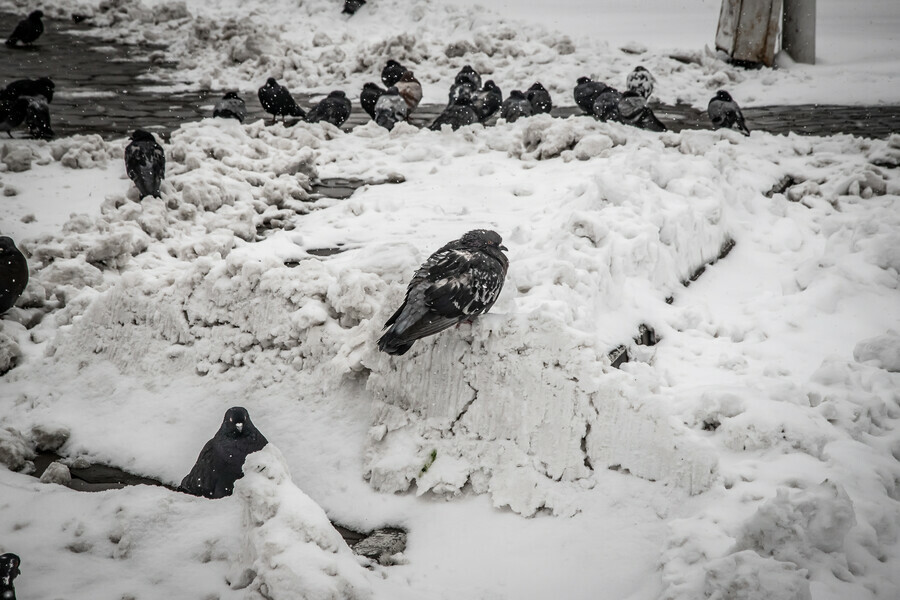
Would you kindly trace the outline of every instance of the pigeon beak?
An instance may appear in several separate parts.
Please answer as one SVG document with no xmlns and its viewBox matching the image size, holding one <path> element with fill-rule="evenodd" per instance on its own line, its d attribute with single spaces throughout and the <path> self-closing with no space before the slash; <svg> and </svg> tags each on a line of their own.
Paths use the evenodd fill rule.
<svg viewBox="0 0 900 600">
<path fill-rule="evenodd" d="M 235 426 L 238 431 L 238 432 L 242 432 L 242 431 L 244 424 L 243 422 L 239 422 L 235 424 Z"/>
<path fill-rule="evenodd" d="M 500 244 L 499 249 L 504 251 L 508 251 L 508 248 L 503 245 L 501 245 Z"/>
</svg>

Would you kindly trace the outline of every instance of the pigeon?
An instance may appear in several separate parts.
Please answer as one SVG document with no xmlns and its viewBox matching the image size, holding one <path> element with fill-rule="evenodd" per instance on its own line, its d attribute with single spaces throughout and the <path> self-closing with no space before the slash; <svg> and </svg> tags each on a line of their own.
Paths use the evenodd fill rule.
<svg viewBox="0 0 900 600">
<path fill-rule="evenodd" d="M 14 584 L 14 580 L 20 573 L 19 567 L 21 563 L 21 559 L 18 555 L 11 553 L 0 554 L 0 599 L 5 600 L 16 600 Z"/>
<path fill-rule="evenodd" d="M 577 79 L 577 84 L 574 89 L 574 98 L 576 103 L 582 110 L 585 114 L 592 115 L 592 109 L 595 99 L 604 91 L 609 88 L 605 83 L 591 80 L 589 77 L 581 77 Z"/>
<path fill-rule="evenodd" d="M 487 80 L 480 91 L 476 93 L 473 103 L 473 107 L 480 122 L 484 123 L 500 109 L 503 101 L 501 89 L 495 84 L 493 80 Z"/>
<path fill-rule="evenodd" d="M 30 135 L 34 138 L 48 140 L 54 137 L 50 122 L 49 106 L 45 98 L 40 96 L 34 96 L 22 97 L 27 103 L 25 118 L 25 123 L 29 130 Z"/>
<path fill-rule="evenodd" d="M 619 102 L 623 95 L 616 89 L 609 87 L 598 95 L 593 104 L 591 114 L 597 119 L 604 122 L 609 121 L 616 122 L 620 120 L 619 109 Z"/>
<path fill-rule="evenodd" d="M 448 96 L 448 107 L 453 105 L 462 98 L 473 100 L 478 91 L 478 90 L 468 79 L 460 82 L 454 82 L 450 89 Z"/>
<path fill-rule="evenodd" d="M 639 65 L 628 75 L 626 82 L 627 89 L 636 93 L 645 99 L 649 99 L 654 89 L 654 78 L 647 69 Z"/>
<path fill-rule="evenodd" d="M 655 117 L 652 111 L 647 105 L 646 99 L 632 90 L 627 90 L 618 101 L 618 110 L 620 122 L 651 131 L 662 132 L 667 131 L 667 127 Z"/>
<path fill-rule="evenodd" d="M 734 129 L 741 132 L 744 136 L 749 136 L 750 132 L 745 124 L 743 115 L 738 105 L 727 91 L 719 90 L 714 98 L 711 99 L 708 105 L 708 113 L 715 129 L 724 128 Z"/>
<path fill-rule="evenodd" d="M 500 117 L 510 123 L 515 122 L 518 118 L 532 116 L 533 112 L 532 105 L 522 91 L 518 90 L 513 90 L 501 106 L 500 113 Z"/>
<path fill-rule="evenodd" d="M 409 110 L 406 101 L 400 94 L 396 86 L 392 86 L 378 98 L 375 105 L 374 114 L 374 119 L 377 124 L 391 131 L 396 123 L 407 119 Z"/>
<path fill-rule="evenodd" d="M 160 185 L 165 176 L 165 155 L 163 149 L 156 141 L 153 135 L 147 131 L 138 129 L 131 136 L 131 141 L 125 149 L 125 159 L 126 171 L 129 177 L 135 184 L 142 198 L 151 195 L 155 197 L 160 197 Z"/>
<path fill-rule="evenodd" d="M 373 119 L 375 118 L 375 109 L 378 99 L 387 91 L 374 83 L 369 82 L 365 84 L 361 93 L 360 94 L 360 104 L 365 112 Z"/>
<path fill-rule="evenodd" d="M 409 284 L 404 302 L 385 324 L 387 331 L 378 341 L 379 350 L 394 355 L 401 355 L 408 351 L 416 340 L 437 333 L 454 325 L 489 311 L 497 299 L 503 286 L 508 267 L 508 259 L 503 253 L 507 248 L 501 244 L 502 236 L 491 230 L 477 229 L 466 233 L 462 237 L 447 244 L 431 255 L 417 270 Z"/>
<path fill-rule="evenodd" d="M 394 85 L 399 81 L 403 74 L 407 69 L 395 60 L 389 59 L 382 71 L 381 77 L 382 81 L 386 87 L 390 87 Z"/>
<path fill-rule="evenodd" d="M 534 114 L 546 113 L 550 113 L 552 106 L 551 98 L 549 93 L 539 82 L 535 82 L 526 92 L 526 96 L 531 104 Z"/>
<path fill-rule="evenodd" d="M 5 43 L 9 47 L 15 47 L 19 41 L 24 45 L 31 45 L 44 32 L 44 26 L 41 20 L 44 15 L 41 10 L 35 10 L 29 14 L 27 18 L 20 21 L 17 25 L 12 33 Z"/>
<path fill-rule="evenodd" d="M 6 131 L 10 138 L 13 137 L 11 131 L 23 123 L 27 117 L 29 104 L 27 97 L 19 97 L 13 100 L 0 100 L 0 131 Z"/>
<path fill-rule="evenodd" d="M 231 407 L 225 414 L 222 424 L 214 437 L 205 444 L 189 474 L 184 477 L 178 489 L 187 494 L 214 499 L 232 495 L 235 481 L 243 476 L 242 468 L 247 455 L 259 451 L 267 445 L 268 441 L 252 422 L 246 409 L 242 407 Z"/>
<path fill-rule="evenodd" d="M 396 87 L 400 95 L 405 101 L 408 107 L 408 112 L 411 113 L 417 108 L 422 98 L 423 94 L 421 83 L 416 79 L 412 71 L 406 70 L 396 84 Z"/>
<path fill-rule="evenodd" d="M 351 110 L 351 102 L 346 96 L 345 92 L 338 90 L 330 92 L 328 96 L 320 101 L 310 111 L 307 116 L 307 121 L 311 123 L 316 123 L 322 121 L 328 122 L 336 127 L 340 127 L 349 117 Z"/>
<path fill-rule="evenodd" d="M 240 97 L 236 91 L 232 91 L 226 93 L 220 100 L 216 102 L 213 112 L 213 117 L 218 118 L 228 118 L 235 119 L 243 123 L 246 117 L 246 105 L 244 100 Z"/>
<path fill-rule="evenodd" d="M 24 96 L 36 96 L 40 95 L 46 98 L 47 102 L 52 102 L 55 86 L 54 82 L 49 77 L 42 77 L 37 79 L 25 79 L 13 81 L 2 90 L 0 90 L 0 100 L 6 99 L 11 100 Z"/>
<path fill-rule="evenodd" d="M 296 103 L 287 88 L 278 84 L 275 78 L 270 77 L 264 86 L 260 87 L 258 91 L 258 97 L 261 105 L 265 111 L 273 115 L 273 119 L 272 124 L 276 124 L 278 114 L 282 116 L 284 123 L 286 116 L 305 118 L 306 115 L 302 108 Z"/>
<path fill-rule="evenodd" d="M 478 122 L 478 117 L 472 105 L 472 101 L 470 97 L 465 96 L 458 99 L 441 113 L 428 128 L 434 131 L 440 131 L 443 125 L 450 125 L 453 130 Z"/>
<path fill-rule="evenodd" d="M 467 64 L 459 71 L 454 80 L 454 84 L 461 84 L 467 82 L 471 85 L 474 90 L 479 90 L 482 86 L 482 81 L 480 76 L 471 66 Z"/>
<path fill-rule="evenodd" d="M 0 315 L 12 308 L 27 286 L 29 275 L 27 263 L 23 254 L 16 246 L 12 238 L 5 236 L 0 236 Z"/>
<path fill-rule="evenodd" d="M 362 6 L 366 4 L 366 0 L 345 0 L 342 12 L 343 13 L 351 16 L 355 14 Z"/>
</svg>

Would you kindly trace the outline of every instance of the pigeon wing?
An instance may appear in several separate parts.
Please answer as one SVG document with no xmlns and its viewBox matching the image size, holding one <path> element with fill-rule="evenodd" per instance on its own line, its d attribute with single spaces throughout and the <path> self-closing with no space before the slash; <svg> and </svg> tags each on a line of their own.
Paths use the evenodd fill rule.
<svg viewBox="0 0 900 600">
<path fill-rule="evenodd" d="M 185 476 L 179 487 L 180 490 L 192 495 L 207 497 L 214 497 L 212 496 L 216 483 L 216 458 L 215 439 L 211 439 L 205 444 L 200 453 L 197 460 L 188 475 Z"/>
</svg>

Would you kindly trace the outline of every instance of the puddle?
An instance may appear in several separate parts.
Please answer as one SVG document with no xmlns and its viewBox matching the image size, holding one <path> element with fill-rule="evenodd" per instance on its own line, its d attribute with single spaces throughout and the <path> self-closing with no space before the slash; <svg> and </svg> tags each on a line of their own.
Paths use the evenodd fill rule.
<svg viewBox="0 0 900 600">
<path fill-rule="evenodd" d="M 147 485 L 163 487 L 173 491 L 178 490 L 157 480 L 132 474 L 115 467 L 84 463 L 82 467 L 77 460 L 69 468 L 71 482 L 66 486 L 73 490 L 83 492 L 96 492 L 123 488 L 135 485 Z M 403 529 L 389 527 L 366 532 L 359 532 L 335 523 L 332 523 L 348 545 L 357 553 L 385 565 L 393 564 L 391 557 L 399 552 L 404 552 L 406 545 L 406 533 Z M 38 452 L 33 460 L 35 468 L 31 475 L 39 479 L 49 465 L 64 459 L 54 452 Z"/>
</svg>

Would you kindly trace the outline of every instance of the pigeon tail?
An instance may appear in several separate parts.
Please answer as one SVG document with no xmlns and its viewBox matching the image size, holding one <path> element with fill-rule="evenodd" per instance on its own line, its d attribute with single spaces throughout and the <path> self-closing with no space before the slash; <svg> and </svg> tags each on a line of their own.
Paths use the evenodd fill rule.
<svg viewBox="0 0 900 600">
<path fill-rule="evenodd" d="M 408 341 L 397 335 L 392 327 L 377 341 L 379 350 L 391 355 L 404 355 L 412 346 L 415 341 Z"/>
</svg>

